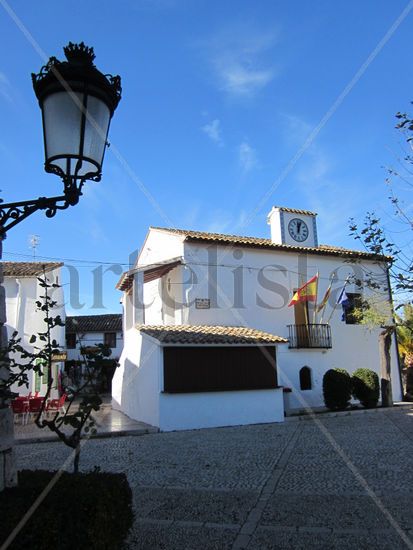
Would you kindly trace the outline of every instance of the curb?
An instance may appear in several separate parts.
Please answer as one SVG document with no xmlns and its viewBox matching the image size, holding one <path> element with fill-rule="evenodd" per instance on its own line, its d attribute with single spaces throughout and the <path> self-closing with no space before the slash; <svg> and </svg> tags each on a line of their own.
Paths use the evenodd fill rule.
<svg viewBox="0 0 413 550">
<path fill-rule="evenodd" d="M 89 439 L 100 439 L 120 437 L 127 436 L 140 436 L 152 434 L 159 433 L 159 429 L 154 427 L 152 428 L 143 428 L 132 430 L 121 430 L 110 432 L 99 432 L 94 435 L 90 436 Z M 54 435 L 45 435 L 47 436 L 39 437 L 17 438 L 13 441 L 15 445 L 22 445 L 26 444 L 58 442 L 60 441 L 59 437 Z"/>
<path fill-rule="evenodd" d="M 321 420 L 324 418 L 331 418 L 347 416 L 370 414 L 389 413 L 396 412 L 399 410 L 413 409 L 413 403 L 398 403 L 391 407 L 378 407 L 370 409 L 360 409 L 331 412 L 321 412 L 307 413 L 284 417 L 284 422 L 310 421 L 317 419 Z"/>
</svg>

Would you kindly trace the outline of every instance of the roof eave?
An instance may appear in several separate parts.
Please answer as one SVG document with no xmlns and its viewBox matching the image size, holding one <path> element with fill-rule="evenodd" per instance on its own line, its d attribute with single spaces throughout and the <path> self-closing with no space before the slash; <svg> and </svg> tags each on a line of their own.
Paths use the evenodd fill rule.
<svg viewBox="0 0 413 550">
<path fill-rule="evenodd" d="M 249 243 L 240 241 L 236 242 L 231 240 L 221 239 L 215 239 L 199 236 L 187 235 L 184 241 L 193 242 L 197 242 L 212 243 L 226 245 L 236 245 L 237 247 L 254 248 L 273 250 L 289 253 L 305 253 L 317 255 L 331 256 L 348 258 L 361 259 L 390 263 L 394 258 L 387 256 L 382 256 L 371 253 L 366 253 L 361 251 L 327 250 L 322 248 L 308 247 L 296 247 L 294 246 L 271 243 Z"/>
</svg>

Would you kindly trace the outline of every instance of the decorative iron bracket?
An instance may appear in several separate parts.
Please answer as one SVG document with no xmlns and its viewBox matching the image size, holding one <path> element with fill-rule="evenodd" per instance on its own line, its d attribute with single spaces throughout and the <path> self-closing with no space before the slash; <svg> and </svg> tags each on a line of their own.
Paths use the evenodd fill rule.
<svg viewBox="0 0 413 550">
<path fill-rule="evenodd" d="M 58 210 L 64 210 L 71 206 L 75 205 L 79 202 L 79 198 L 82 194 L 83 181 L 77 185 L 75 181 L 65 181 L 64 195 L 49 198 L 45 197 L 40 197 L 36 199 L 26 201 L 7 203 L 0 203 L 0 239 L 5 239 L 7 231 L 25 219 L 33 213 L 39 210 L 45 210 L 46 217 L 50 218 L 54 217 Z"/>
</svg>

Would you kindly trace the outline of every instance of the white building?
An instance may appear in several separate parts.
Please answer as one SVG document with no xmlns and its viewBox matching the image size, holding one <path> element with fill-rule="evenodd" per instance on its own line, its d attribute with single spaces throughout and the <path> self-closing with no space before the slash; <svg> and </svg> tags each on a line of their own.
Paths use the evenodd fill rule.
<svg viewBox="0 0 413 550">
<path fill-rule="evenodd" d="M 123 348 L 122 314 L 104 314 L 102 315 L 93 315 L 71 316 L 66 316 L 66 342 L 68 365 L 71 365 L 73 361 L 81 361 L 84 359 L 81 352 L 81 348 L 92 349 L 101 344 L 107 345 L 112 351 L 110 358 L 118 361 L 121 355 Z M 75 384 L 80 382 L 82 374 L 80 367 L 72 369 L 67 369 Z M 110 391 L 110 383 L 113 372 L 111 371 L 108 376 L 101 379 L 103 391 Z"/>
<path fill-rule="evenodd" d="M 123 349 L 122 314 L 105 314 L 101 315 L 66 316 L 66 340 L 67 356 L 68 360 L 82 360 L 81 347 L 95 347 L 102 343 L 108 346 L 113 350 L 110 358 L 119 359 Z"/>
<path fill-rule="evenodd" d="M 9 339 L 15 330 L 21 339 L 21 344 L 26 350 L 33 352 L 41 343 L 37 337 L 36 343 L 30 343 L 30 338 L 40 332 L 46 332 L 45 314 L 37 308 L 36 301 L 43 301 L 45 290 L 37 279 L 46 276 L 48 283 L 60 284 L 62 263 L 50 262 L 3 262 L 4 284 L 6 299 L 7 331 Z M 33 371 L 28 372 L 29 387 L 13 385 L 11 391 L 25 395 L 30 391 L 34 394 L 37 390 L 40 395 L 44 395 L 47 388 L 47 371 L 45 368 L 43 376 Z M 51 311 L 53 317 L 59 315 L 64 323 L 65 313 L 63 287 L 49 289 L 49 294 L 57 303 L 56 307 Z M 63 368 L 64 352 L 53 360 L 52 373 L 54 382 L 52 397 L 56 397 L 58 386 L 59 370 Z M 65 344 L 65 328 L 58 326 L 52 329 L 52 337 L 64 350 Z"/>
<path fill-rule="evenodd" d="M 150 228 L 135 267 L 123 275 L 117 287 L 123 292 L 125 346 L 113 383 L 113 405 L 133 418 L 158 426 L 164 430 L 278 421 L 284 418 L 282 386 L 291 388 L 290 407 L 296 409 L 323 406 L 322 379 L 328 369 L 339 367 L 351 372 L 363 366 L 379 373 L 379 329 L 355 323 L 352 308 L 362 300 L 360 288 L 354 284 L 353 279 L 362 279 L 369 273 L 382 280 L 387 274 L 385 259 L 365 252 L 318 244 L 316 214 L 302 210 L 274 207 L 267 218 L 271 228 L 271 238 L 244 237 L 174 229 Z M 294 291 L 318 272 L 318 303 L 320 303 L 332 280 L 331 295 L 324 311 L 316 313 L 311 302 L 288 307 Z M 391 349 L 393 398 L 401 400 L 401 387 L 395 343 Z M 335 302 L 347 279 L 351 281 L 345 287 L 351 306 L 344 312 Z M 244 326 L 253 329 L 247 336 Z M 387 291 L 383 299 L 390 302 Z"/>
</svg>

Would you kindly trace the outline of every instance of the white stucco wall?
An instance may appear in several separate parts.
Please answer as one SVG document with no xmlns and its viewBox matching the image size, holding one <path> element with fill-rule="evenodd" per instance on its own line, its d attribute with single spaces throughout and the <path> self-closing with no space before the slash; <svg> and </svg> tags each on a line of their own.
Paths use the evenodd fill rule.
<svg viewBox="0 0 413 550">
<path fill-rule="evenodd" d="M 159 427 L 159 397 L 161 389 L 159 376 L 162 361 L 161 350 L 156 340 L 141 334 L 134 328 L 125 333 L 124 348 L 120 360 L 120 365 L 115 371 L 112 381 L 112 405 L 115 409 L 123 411 L 128 417 Z"/>
<path fill-rule="evenodd" d="M 34 345 L 29 342 L 31 335 L 46 331 L 46 324 L 44 320 L 44 312 L 38 310 L 36 303 L 44 293 L 44 289 L 40 287 L 36 277 L 5 277 L 4 284 L 6 299 L 7 325 L 6 323 L 8 338 L 16 330 L 22 340 L 21 345 L 30 352 L 34 352 Z M 63 287 L 48 289 L 52 299 L 57 301 L 57 305 L 50 314 L 54 316 L 60 315 L 64 323 L 65 319 L 64 295 Z M 35 391 L 35 372 L 28 372 L 29 387 L 13 385 L 12 391 L 23 394 Z M 65 349 L 65 327 L 53 327 L 51 335 L 58 343 L 63 350 Z M 60 268 L 46 273 L 49 283 L 61 283 Z M 44 394 L 47 386 L 41 382 L 40 395 Z M 41 341 L 37 340 L 35 345 L 40 345 Z"/>
<path fill-rule="evenodd" d="M 144 315 L 144 323 L 150 325 L 158 325 L 163 324 L 163 316 L 162 293 L 162 279 L 159 278 L 144 284 L 144 289 L 143 293 L 145 310 Z"/>
<path fill-rule="evenodd" d="M 125 291 L 122 296 L 121 300 L 122 308 L 123 308 L 122 323 L 123 334 L 124 334 L 133 327 L 135 322 L 134 315 L 134 309 L 133 292 L 126 293 Z M 138 322 L 142 322 L 141 318 Z"/>
<path fill-rule="evenodd" d="M 337 273 L 338 281 L 334 284 L 330 300 L 324 312 L 322 322 L 330 322 L 332 333 L 332 348 L 328 350 L 314 349 L 292 350 L 286 345 L 278 346 L 278 363 L 279 383 L 293 388 L 291 399 L 293 407 L 304 407 L 299 396 L 312 406 L 323 406 L 322 377 L 328 369 L 337 367 L 344 368 L 351 373 L 359 367 L 369 368 L 380 374 L 378 338 L 381 329 L 370 330 L 362 325 L 348 325 L 341 320 L 342 308 L 334 305 L 348 275 L 362 276 L 363 272 L 370 271 L 381 277 L 384 271 L 372 261 L 359 265 L 350 263 L 338 257 L 289 253 L 268 250 L 231 247 L 227 248 L 188 242 L 185 246 L 185 262 L 193 274 L 191 283 L 185 285 L 184 292 L 187 298 L 187 307 L 183 309 L 187 324 L 241 325 L 257 328 L 288 338 L 288 324 L 295 324 L 294 307 L 287 307 L 294 289 L 319 272 L 319 303 L 323 297 L 333 273 Z M 392 350 L 392 383 L 394 400 L 401 400 L 402 395 L 395 342 L 393 339 Z M 305 365 L 311 367 L 314 385 L 312 390 L 300 392 L 299 387 L 299 370 Z M 195 298 L 211 298 L 211 309 L 195 309 Z M 345 289 L 349 292 L 361 292 L 349 283 Z M 316 316 L 316 324 L 321 322 L 321 313 Z M 310 323 L 314 320 L 310 303 Z"/>
<path fill-rule="evenodd" d="M 159 402 L 160 412 L 160 430 L 167 431 L 241 425 L 260 423 L 282 422 L 284 420 L 283 397 L 282 389 L 280 389 L 194 393 L 176 394 L 161 393 Z"/>
<path fill-rule="evenodd" d="M 146 238 L 134 267 L 140 267 L 169 259 L 183 256 L 183 243 L 184 237 L 181 235 L 174 235 L 164 231 L 155 229 L 151 229 Z"/>
<path fill-rule="evenodd" d="M 179 265 L 163 276 L 160 282 L 163 299 L 162 302 L 162 314 L 163 324 L 168 324 L 175 325 L 184 323 L 182 313 L 183 308 L 186 303 L 186 300 L 183 291 L 184 288 L 185 266 Z"/>
</svg>

